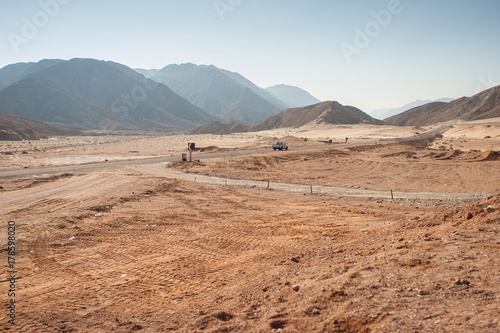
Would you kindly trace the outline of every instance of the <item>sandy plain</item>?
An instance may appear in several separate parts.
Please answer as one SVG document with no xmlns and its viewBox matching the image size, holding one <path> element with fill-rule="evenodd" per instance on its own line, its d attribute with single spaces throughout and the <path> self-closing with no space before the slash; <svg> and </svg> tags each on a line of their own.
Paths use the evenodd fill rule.
<svg viewBox="0 0 500 333">
<path fill-rule="evenodd" d="M 225 135 L 119 135 L 52 138 L 43 141 L 0 142 L 0 171 L 26 170 L 32 173 L 8 178 L 0 175 L 1 265 L 7 268 L 8 221 L 16 222 L 15 281 L 16 325 L 8 324 L 8 310 L 2 306 L 0 329 L 4 331 L 35 332 L 383 332 L 498 332 L 500 325 L 500 232 L 500 119 L 486 121 L 454 123 L 442 136 L 427 144 L 418 140 L 419 135 L 443 125 L 425 128 L 313 125 L 305 128 Z M 187 142 L 194 142 L 204 151 L 195 151 L 195 163 L 179 163 L 181 154 L 186 152 Z M 1 270 L 0 283 L 2 305 L 10 301 L 8 270 Z M 63 172 L 45 173 L 43 167 L 97 164 L 95 169 L 81 170 L 74 166 Z M 289 142 L 290 151 L 272 151 L 269 146 L 279 138 Z M 138 165 L 135 161 L 153 157 L 177 160 Z M 109 166 L 109 161 L 131 160 L 127 165 Z M 214 152 L 243 154 L 206 158 Z M 416 139 L 407 143 L 391 141 L 412 136 Z"/>
</svg>

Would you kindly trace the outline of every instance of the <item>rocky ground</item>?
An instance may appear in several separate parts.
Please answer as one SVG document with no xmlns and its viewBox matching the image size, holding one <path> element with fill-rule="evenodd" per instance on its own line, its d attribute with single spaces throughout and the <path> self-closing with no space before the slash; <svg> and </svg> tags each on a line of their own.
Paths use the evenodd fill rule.
<svg viewBox="0 0 500 333">
<path fill-rule="evenodd" d="M 155 332 L 168 331 L 191 332 L 463 332 L 498 332 L 500 313 L 499 239 L 500 209 L 497 150 L 466 151 L 430 149 L 421 145 L 394 145 L 337 148 L 333 146 L 321 151 L 294 151 L 207 160 L 201 158 L 199 163 L 176 165 L 125 166 L 59 174 L 7 178 L 1 179 L 0 214 L 4 226 L 0 241 L 3 250 L 7 248 L 7 221 L 16 222 L 16 326 L 7 323 L 7 310 L 4 306 L 0 330 L 26 332 Z M 270 180 L 276 184 L 337 186 L 411 193 L 430 192 L 447 194 L 450 200 L 415 200 L 345 196 L 303 193 L 286 188 L 281 189 L 231 183 L 236 180 Z M 99 157 L 137 149 L 117 141 L 114 150 L 112 142 L 83 145 L 88 153 L 107 146 Z M 8 302 L 9 276 L 4 269 L 0 275 L 2 303 Z M 471 201 L 452 201 L 453 195 L 474 193 L 481 197 Z M 0 251 L 0 262 L 7 268 L 7 250 Z M 257 137 L 245 146 L 266 145 Z M 154 145 L 155 138 L 143 138 Z M 51 161 L 48 151 L 44 161 Z"/>
</svg>

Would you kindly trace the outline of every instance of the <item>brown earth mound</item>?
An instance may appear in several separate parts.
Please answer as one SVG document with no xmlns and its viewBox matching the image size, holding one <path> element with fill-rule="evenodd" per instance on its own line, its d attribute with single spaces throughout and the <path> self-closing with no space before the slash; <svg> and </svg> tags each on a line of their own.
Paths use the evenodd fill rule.
<svg viewBox="0 0 500 333">
<path fill-rule="evenodd" d="M 328 124 L 382 124 L 382 122 L 371 117 L 362 111 L 352 106 L 345 106 L 337 102 L 329 101 L 310 106 L 283 110 L 249 127 L 249 131 L 257 131 L 290 127 L 300 127 L 308 124 L 315 123 L 319 124 L 323 123 Z"/>
<path fill-rule="evenodd" d="M 248 131 L 248 127 L 244 125 L 237 122 L 229 122 L 224 124 L 218 121 L 215 121 L 199 127 L 195 129 L 190 133 L 195 134 L 221 134 L 240 133 Z"/>
<path fill-rule="evenodd" d="M 483 224 L 500 225 L 500 194 L 498 194 L 488 198 L 487 200 L 480 201 L 470 206 L 463 207 L 455 211 L 455 213 L 449 214 L 443 214 L 442 219 L 447 222 L 452 222 L 462 224 L 466 222 L 470 224 Z"/>
<path fill-rule="evenodd" d="M 202 147 L 195 149 L 195 151 L 204 152 L 224 152 L 234 150 L 234 149 L 225 148 L 221 148 L 217 146 L 209 146 L 207 147 Z"/>
<path fill-rule="evenodd" d="M 80 134 L 80 132 L 71 130 L 64 129 L 46 124 L 46 123 L 16 115 L 12 115 L 0 113 L 0 140 L 10 141 L 31 140 L 36 140 L 53 136 L 76 135 Z"/>
<path fill-rule="evenodd" d="M 500 160 L 500 152 L 496 151 L 475 152 L 475 151 L 466 152 L 459 150 L 451 150 L 453 151 L 431 152 L 422 156 L 422 157 L 427 158 L 432 158 L 438 160 L 454 160 L 456 159 L 466 161 L 475 161 L 479 162 L 488 161 L 496 161 Z"/>
<path fill-rule="evenodd" d="M 476 159 L 480 161 L 496 161 L 500 160 L 500 152 L 496 151 L 488 151 L 481 153 Z"/>
<path fill-rule="evenodd" d="M 447 152 L 446 152 L 436 155 L 435 158 L 442 160 L 447 160 L 452 159 L 461 155 L 463 153 L 459 150 L 455 150 Z"/>
</svg>

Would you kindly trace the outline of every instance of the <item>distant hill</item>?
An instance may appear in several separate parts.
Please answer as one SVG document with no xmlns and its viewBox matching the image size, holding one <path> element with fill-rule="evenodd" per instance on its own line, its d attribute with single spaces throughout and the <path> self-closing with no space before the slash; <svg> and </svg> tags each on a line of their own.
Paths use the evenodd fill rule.
<svg viewBox="0 0 500 333">
<path fill-rule="evenodd" d="M 384 123 L 392 125 L 402 124 L 398 126 L 421 126 L 416 124 L 421 123 L 427 115 L 434 113 L 448 104 L 444 102 L 432 102 L 427 104 L 413 108 L 405 112 L 399 114 L 395 116 L 390 117 L 384 120 Z"/>
<path fill-rule="evenodd" d="M 323 123 L 328 124 L 383 124 L 382 122 L 371 117 L 362 111 L 352 106 L 344 106 L 337 102 L 328 101 L 310 106 L 298 108 L 286 109 L 259 122 L 249 127 L 249 131 L 256 131 L 288 127 L 300 127 L 307 124 L 315 123 L 319 124 Z"/>
<path fill-rule="evenodd" d="M 486 90 L 471 97 L 464 97 L 453 101 L 449 103 L 432 103 L 417 107 L 395 116 L 385 119 L 384 123 L 391 125 L 404 126 L 425 126 L 437 123 L 460 119 L 469 121 L 476 120 L 500 117 L 500 85 Z"/>
<path fill-rule="evenodd" d="M 105 129 L 144 130 L 159 129 L 172 131 L 191 129 L 213 120 L 211 116 L 176 94 L 166 86 L 147 79 L 130 68 L 116 63 L 87 59 L 74 59 L 67 61 L 45 61 L 35 64 L 16 64 L 0 70 L 0 80 L 20 78 L 19 80 L 0 91 L 0 113 L 16 114 L 46 122 L 78 127 L 82 129 Z M 30 73 L 24 76 L 16 73 L 24 72 Z"/>
<path fill-rule="evenodd" d="M 195 129 L 190 133 L 195 134 L 220 134 L 239 133 L 248 131 L 248 127 L 239 123 L 235 122 L 229 122 L 224 124 L 217 121 L 215 121 L 199 127 Z"/>
<path fill-rule="evenodd" d="M 262 97 L 262 92 L 258 94 L 253 90 L 260 89 L 238 74 L 222 70 L 214 66 L 200 66 L 189 63 L 178 65 L 169 65 L 160 70 L 153 70 L 135 69 L 140 73 L 151 79 L 166 85 L 193 104 L 224 121 L 237 121 L 246 124 L 250 124 L 263 119 L 279 111 L 281 108 Z"/>
<path fill-rule="evenodd" d="M 393 108 L 381 109 L 375 110 L 369 113 L 371 117 L 378 119 L 383 120 L 392 116 L 399 114 L 416 107 L 435 102 L 444 102 L 448 103 L 454 100 L 453 98 L 443 98 L 436 100 L 418 100 L 407 104 L 401 107 L 397 108 Z"/>
<path fill-rule="evenodd" d="M 54 136 L 73 135 L 80 135 L 78 131 L 64 129 L 54 126 L 49 125 L 39 121 L 30 119 L 17 115 L 11 115 L 0 113 L 0 140 L 7 140 L 11 141 L 24 140 L 35 140 Z"/>
<path fill-rule="evenodd" d="M 298 87 L 281 84 L 266 88 L 266 90 L 287 104 L 290 108 L 294 108 L 307 106 L 316 104 L 322 102 L 311 95 L 306 91 Z"/>
</svg>

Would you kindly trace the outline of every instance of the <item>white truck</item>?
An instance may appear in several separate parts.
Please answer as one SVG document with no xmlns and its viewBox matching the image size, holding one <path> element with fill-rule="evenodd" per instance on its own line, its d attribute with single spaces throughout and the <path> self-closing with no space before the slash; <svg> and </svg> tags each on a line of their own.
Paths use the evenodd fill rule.
<svg viewBox="0 0 500 333">
<path fill-rule="evenodd" d="M 284 142 L 277 142 L 277 143 L 272 145 L 273 150 L 279 149 L 280 150 L 288 150 L 288 145 Z"/>
</svg>

